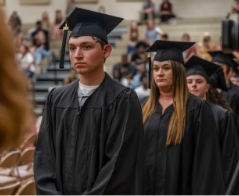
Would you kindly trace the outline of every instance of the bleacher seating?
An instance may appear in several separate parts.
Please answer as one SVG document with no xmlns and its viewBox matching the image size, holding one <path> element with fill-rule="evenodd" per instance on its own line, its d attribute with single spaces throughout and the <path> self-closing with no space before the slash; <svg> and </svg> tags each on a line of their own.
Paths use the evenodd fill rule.
<svg viewBox="0 0 239 196">
<path fill-rule="evenodd" d="M 169 40 L 179 41 L 183 33 L 187 33 L 191 35 L 191 40 L 196 42 L 200 41 L 202 34 L 207 31 L 210 32 L 213 38 L 213 42 L 217 44 L 221 35 L 221 18 L 190 18 L 188 19 L 172 19 L 169 25 L 160 25 L 159 27 L 165 32 L 169 35 Z M 34 85 L 35 92 L 34 97 L 36 103 L 35 112 L 38 115 L 42 113 L 43 104 L 45 103 L 46 97 L 48 93 L 48 89 L 52 87 L 56 87 L 61 86 L 64 78 L 68 76 L 71 66 L 69 61 L 69 57 L 66 53 L 65 60 L 65 68 L 62 70 L 58 68 L 60 62 L 58 61 L 49 64 L 47 61 L 43 62 L 42 69 L 42 73 L 36 77 L 36 81 Z M 127 32 L 130 22 L 131 21 L 124 21 L 114 30 L 108 35 L 109 42 L 113 47 L 112 53 L 108 58 L 105 63 L 105 71 L 111 74 L 113 65 L 118 62 L 119 62 L 121 58 L 121 54 L 126 53 L 127 39 Z M 51 41 L 50 46 L 51 50 L 55 53 L 58 59 L 59 60 L 60 51 L 61 45 L 61 41 Z M 146 27 L 145 23 L 139 26 L 141 37 L 143 40 Z M 27 33 L 30 28 L 32 28 L 35 24 L 23 24 L 23 31 Z M 156 20 L 156 24 L 158 24 L 158 20 Z"/>
</svg>

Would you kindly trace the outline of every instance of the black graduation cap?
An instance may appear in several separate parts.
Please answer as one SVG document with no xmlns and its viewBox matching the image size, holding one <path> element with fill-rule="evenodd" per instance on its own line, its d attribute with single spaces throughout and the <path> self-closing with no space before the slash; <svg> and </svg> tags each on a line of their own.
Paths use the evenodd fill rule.
<svg viewBox="0 0 239 196">
<path fill-rule="evenodd" d="M 178 62 L 182 64 L 184 64 L 184 59 L 182 53 L 182 52 L 186 50 L 195 44 L 195 42 L 184 42 L 170 41 L 156 40 L 153 45 L 146 50 L 146 52 L 156 52 L 156 54 L 154 58 L 154 61 L 161 61 L 159 62 L 170 60 Z M 150 55 L 148 55 L 149 65 L 149 87 L 150 89 L 151 73 L 151 59 Z"/>
<path fill-rule="evenodd" d="M 224 91 L 228 91 L 228 89 L 226 83 L 224 74 L 222 68 L 218 69 L 214 74 L 213 73 L 209 79 L 209 83 L 210 83 L 212 87 L 217 88 L 218 88 Z"/>
<path fill-rule="evenodd" d="M 209 83 L 209 77 L 214 73 L 221 67 L 217 65 L 206 60 L 200 58 L 196 56 L 192 56 L 187 62 L 185 65 L 184 65 L 187 70 L 187 76 L 192 75 L 202 75 Z"/>
<path fill-rule="evenodd" d="M 170 60 L 178 62 L 182 64 L 184 64 L 184 60 L 183 57 L 182 52 L 186 50 L 195 44 L 195 42 L 185 42 L 169 41 L 157 40 L 153 45 L 146 50 L 146 52 L 157 52 L 154 58 L 154 61 L 163 61 Z"/>
<path fill-rule="evenodd" d="M 227 86 L 226 85 L 223 71 L 221 67 L 213 63 L 206 60 L 200 58 L 196 56 L 192 56 L 187 62 L 185 65 L 184 65 L 187 70 L 187 76 L 194 75 L 200 75 L 204 77 L 214 88 L 219 88 L 223 90 L 227 90 Z"/>
<path fill-rule="evenodd" d="M 75 8 L 73 12 L 71 13 L 60 27 L 60 29 L 64 29 L 64 34 L 62 43 L 61 56 L 60 67 L 63 68 L 65 48 L 67 33 L 68 30 L 72 31 L 72 32 L 69 37 L 91 36 L 97 37 L 98 38 L 106 43 L 108 43 L 107 35 L 124 19 L 122 18 L 113 16 L 88 10 L 80 8 Z"/>
<path fill-rule="evenodd" d="M 230 59 L 227 55 L 228 54 L 226 54 L 221 51 L 215 51 L 211 52 L 207 52 L 212 56 L 212 62 L 216 62 L 224 64 L 230 67 L 233 67 L 233 65 Z"/>
</svg>

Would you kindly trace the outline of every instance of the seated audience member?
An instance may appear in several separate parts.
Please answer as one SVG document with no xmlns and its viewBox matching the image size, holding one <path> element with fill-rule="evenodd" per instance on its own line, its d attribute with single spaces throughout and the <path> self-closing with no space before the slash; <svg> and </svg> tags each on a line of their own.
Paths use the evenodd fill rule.
<svg viewBox="0 0 239 196">
<path fill-rule="evenodd" d="M 161 36 L 161 40 L 166 41 L 170 40 L 169 39 L 169 37 L 167 33 L 165 33 Z"/>
<path fill-rule="evenodd" d="M 143 98 L 144 97 L 149 96 L 150 92 L 150 89 L 148 87 L 148 80 L 146 75 L 142 75 L 140 79 L 141 83 L 141 85 L 135 89 L 135 91 L 137 94 L 139 98 Z"/>
<path fill-rule="evenodd" d="M 130 26 L 127 36 L 128 41 L 127 46 L 127 54 L 134 53 L 136 51 L 136 47 L 135 47 L 137 43 L 140 39 L 140 35 L 137 23 L 138 22 L 132 21 L 130 25 Z"/>
<path fill-rule="evenodd" d="M 145 51 L 146 50 L 148 46 L 144 41 L 141 41 L 137 43 L 136 46 L 137 50 L 136 53 L 133 54 L 131 58 L 131 63 L 135 66 L 140 65 L 143 61 L 144 60 L 146 59 L 144 58 L 146 54 Z M 146 61 L 147 63 L 147 58 Z"/>
<path fill-rule="evenodd" d="M 36 45 L 37 45 L 37 41 L 39 41 L 39 39 L 42 39 L 41 42 L 42 42 L 44 38 L 44 43 L 41 43 L 43 46 L 45 50 L 49 50 L 49 32 L 46 30 L 42 28 L 42 24 L 41 21 L 37 21 L 36 23 L 36 27 L 35 31 L 32 32 L 31 37 L 35 44 Z M 39 33 L 43 33 L 44 37 L 43 39 L 41 38 L 43 37 L 39 38 L 38 35 L 39 37 Z"/>
<path fill-rule="evenodd" d="M 170 0 L 163 0 L 163 1 L 159 8 L 160 11 L 159 12 L 160 17 L 161 21 L 162 25 L 163 24 L 167 23 L 170 18 L 175 17 L 175 14 L 174 16 L 172 9 L 173 11 L 173 7 L 172 4 L 168 1 Z"/>
<path fill-rule="evenodd" d="M 128 86 L 129 82 L 125 77 L 123 77 L 120 71 L 121 70 L 116 69 L 114 70 L 113 71 L 113 79 L 119 83 L 125 86 Z"/>
<path fill-rule="evenodd" d="M 190 56 L 197 55 L 197 50 L 195 45 L 191 46 L 190 48 L 183 52 L 184 62 L 188 62 L 187 61 L 192 57 Z M 181 38 L 181 41 L 186 42 L 190 42 L 190 35 L 186 33 L 184 33 Z"/>
<path fill-rule="evenodd" d="M 59 28 L 60 26 L 63 22 L 63 17 L 61 11 L 62 10 L 56 10 L 55 15 L 55 20 L 53 28 L 53 34 L 52 39 L 55 40 L 61 40 L 63 33 L 64 32 L 60 29 Z"/>
<path fill-rule="evenodd" d="M 212 41 L 212 38 L 209 32 L 205 32 L 202 37 L 202 38 L 201 42 L 198 43 L 197 51 L 197 55 L 201 58 L 206 60 L 211 61 L 212 57 L 211 56 L 208 52 L 216 51 L 215 50 L 215 46 Z"/>
<path fill-rule="evenodd" d="M 43 11 L 41 20 L 42 28 L 48 31 L 49 35 L 48 34 L 49 38 L 50 39 L 51 39 L 53 30 L 53 26 L 51 22 L 50 21 L 49 16 L 47 12 L 44 12 Z"/>
<path fill-rule="evenodd" d="M 141 82 L 141 76 L 146 75 L 147 72 L 145 64 L 141 64 L 140 66 L 139 64 L 139 70 L 137 74 L 133 77 L 129 86 L 130 88 L 134 89 L 140 86 Z"/>
<path fill-rule="evenodd" d="M 46 58 L 51 57 L 52 53 L 50 50 L 46 50 L 45 47 L 44 43 L 46 43 L 44 34 L 41 30 L 36 36 L 36 49 L 34 54 L 36 66 L 38 67 L 41 63 L 43 58 Z"/>
<path fill-rule="evenodd" d="M 165 33 L 158 27 L 155 27 L 155 24 L 153 20 L 148 20 L 147 23 L 147 28 L 145 34 L 145 42 L 150 46 L 157 40 L 159 39 L 159 36 L 161 36 Z"/>
<path fill-rule="evenodd" d="M 19 64 L 21 71 L 22 69 L 24 73 L 25 73 L 27 77 L 32 77 L 34 74 L 35 69 L 34 66 L 34 59 L 32 55 L 28 50 L 28 47 L 27 46 L 22 44 L 20 47 L 20 50 L 18 54 L 17 55 L 17 60 Z"/>
<path fill-rule="evenodd" d="M 114 64 L 113 70 L 113 74 L 115 70 L 118 70 L 122 76 L 128 79 L 129 80 L 131 80 L 134 75 L 136 74 L 137 70 L 132 64 L 128 62 L 128 56 L 125 54 L 124 53 L 121 57 L 121 62 L 116 64 L 115 66 Z"/>
<path fill-rule="evenodd" d="M 143 15 L 143 19 L 146 20 L 150 19 L 149 18 L 149 16 L 150 14 L 153 19 L 155 16 L 155 5 L 151 0 L 147 0 L 143 3 L 142 10 L 140 10 L 140 14 Z"/>
<path fill-rule="evenodd" d="M 15 11 L 14 10 L 10 17 L 8 22 L 10 26 L 14 36 L 15 35 L 16 35 L 21 32 L 21 21 L 20 17 L 19 17 L 17 12 Z"/>
<path fill-rule="evenodd" d="M 231 5 L 231 10 L 228 14 L 226 18 L 230 18 L 229 19 L 237 21 L 239 19 L 237 19 L 239 12 L 239 0 L 233 0 L 232 7 Z"/>
<path fill-rule="evenodd" d="M 0 105 L 0 136 L 0 150 L 3 151 L 7 150 L 9 148 L 18 148 L 23 141 L 24 137 L 29 130 L 27 125 L 33 123 L 34 119 L 32 111 L 30 111 L 32 105 L 29 99 L 28 100 L 29 95 L 26 84 L 26 79 L 18 68 L 15 58 L 15 54 L 14 42 L 10 29 L 5 21 L 5 16 L 2 9 L 0 9 L 0 26 L 1 28 L 0 35 L 0 82 L 1 86 L 0 91 L 1 98 Z"/>
</svg>

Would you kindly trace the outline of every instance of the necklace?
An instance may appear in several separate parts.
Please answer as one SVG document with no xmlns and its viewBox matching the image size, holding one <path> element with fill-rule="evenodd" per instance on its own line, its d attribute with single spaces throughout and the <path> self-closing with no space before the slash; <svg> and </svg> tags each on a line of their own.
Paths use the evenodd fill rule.
<svg viewBox="0 0 239 196">
<path fill-rule="evenodd" d="M 166 100 L 168 99 L 162 99 L 161 97 L 161 100 L 165 103 L 169 101 L 170 101 L 170 99 Z"/>
</svg>

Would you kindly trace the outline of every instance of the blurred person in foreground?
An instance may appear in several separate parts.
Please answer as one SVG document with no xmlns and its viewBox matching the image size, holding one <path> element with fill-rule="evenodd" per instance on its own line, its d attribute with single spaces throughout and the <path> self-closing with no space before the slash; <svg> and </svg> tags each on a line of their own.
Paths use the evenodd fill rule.
<svg viewBox="0 0 239 196">
<path fill-rule="evenodd" d="M 33 123 L 33 117 L 31 111 L 31 104 L 29 100 L 28 101 L 27 87 L 24 75 L 18 68 L 17 64 L 15 60 L 15 56 L 13 38 L 10 30 L 7 25 L 4 21 L 5 17 L 2 10 L 0 8 L 0 25 L 1 27 L 0 36 L 0 87 L 1 85 L 0 92 L 1 97 L 0 100 L 0 146 L 1 150 L 7 150 L 7 148 L 19 147 L 25 134 L 27 133 L 27 129 L 30 124 Z"/>
</svg>

